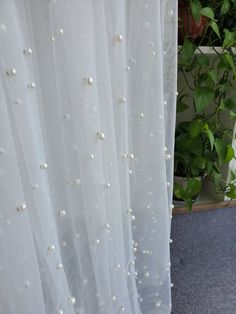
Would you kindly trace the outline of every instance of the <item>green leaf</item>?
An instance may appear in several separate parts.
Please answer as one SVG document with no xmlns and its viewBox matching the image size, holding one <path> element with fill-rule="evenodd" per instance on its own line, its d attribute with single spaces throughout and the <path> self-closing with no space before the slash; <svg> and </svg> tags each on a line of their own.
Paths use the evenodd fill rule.
<svg viewBox="0 0 236 314">
<path fill-rule="evenodd" d="M 235 199 L 236 197 L 236 188 L 234 184 L 232 183 L 230 183 L 227 187 L 228 192 L 227 190 L 226 195 L 226 196 L 232 199 Z"/>
<path fill-rule="evenodd" d="M 233 98 L 230 98 L 225 101 L 225 106 L 226 108 L 234 113 L 236 113 L 236 97 L 231 97 Z"/>
<path fill-rule="evenodd" d="M 214 14 L 213 10 L 209 7 L 205 7 L 200 10 L 200 14 L 207 17 L 212 20 L 214 20 Z"/>
<path fill-rule="evenodd" d="M 218 172 L 214 170 L 213 170 L 211 174 L 214 180 L 216 186 L 219 185 L 219 184 L 221 180 L 221 174 Z"/>
<path fill-rule="evenodd" d="M 228 0 L 223 0 L 223 5 L 222 3 L 220 14 L 223 15 L 227 13 L 229 11 L 230 7 L 230 1 Z"/>
<path fill-rule="evenodd" d="M 209 25 L 219 38 L 221 38 L 219 28 L 216 22 L 212 20 L 209 22 Z"/>
<path fill-rule="evenodd" d="M 222 165 L 223 164 L 227 154 L 228 150 L 227 145 L 223 139 L 216 139 L 215 142 L 215 148 L 219 159 L 219 163 Z"/>
<path fill-rule="evenodd" d="M 230 162 L 234 157 L 234 150 L 231 145 L 227 145 L 227 151 L 224 161 L 226 163 Z"/>
<path fill-rule="evenodd" d="M 201 2 L 198 0 L 192 0 L 190 5 L 191 7 L 191 11 L 193 16 L 197 23 L 198 21 L 199 23 L 200 18 Z"/>
<path fill-rule="evenodd" d="M 209 128 L 208 124 L 205 124 L 204 129 L 204 130 L 206 133 L 210 142 L 211 150 L 212 151 L 213 151 L 214 145 L 214 140 L 215 142 L 214 136 L 212 132 Z"/>
<path fill-rule="evenodd" d="M 223 54 L 222 55 L 223 62 L 227 64 L 233 71 L 234 76 L 236 79 L 236 69 L 233 57 L 230 53 L 227 52 Z"/>
<path fill-rule="evenodd" d="M 202 184 L 201 180 L 200 180 L 197 178 L 191 178 L 188 180 L 187 189 L 186 187 L 186 192 L 187 196 L 196 197 L 200 191 L 201 189 Z"/>
<path fill-rule="evenodd" d="M 196 119 L 192 121 L 191 121 L 188 127 L 188 131 L 191 138 L 197 137 L 202 130 L 202 129 L 204 125 L 203 121 L 200 119 Z"/>
<path fill-rule="evenodd" d="M 224 49 L 229 48 L 235 45 L 236 43 L 236 31 L 234 31 L 230 32 L 228 29 L 224 29 L 225 37 L 223 43 L 223 45 L 222 45 Z"/>
<path fill-rule="evenodd" d="M 208 75 L 212 81 L 216 84 L 217 82 L 218 77 L 218 73 L 216 69 L 211 69 L 208 73 Z"/>
<path fill-rule="evenodd" d="M 209 59 L 205 54 L 202 54 L 198 55 L 196 59 L 196 63 L 201 66 L 209 66 Z"/>
<path fill-rule="evenodd" d="M 202 157 L 196 157 L 195 159 L 194 157 L 193 164 L 194 167 L 202 170 L 205 169 L 207 161 L 207 159 Z"/>
<path fill-rule="evenodd" d="M 236 175 L 231 169 L 230 174 L 230 180 L 234 181 L 236 179 Z"/>
<path fill-rule="evenodd" d="M 202 111 L 213 101 L 215 94 L 214 90 L 208 87 L 205 87 L 197 86 L 194 92 L 194 101 L 196 109 L 196 112 L 199 113 Z"/>
<path fill-rule="evenodd" d="M 176 139 L 175 146 L 176 144 L 176 150 L 184 152 L 184 151 L 190 153 L 194 154 L 197 156 L 202 156 L 203 149 L 203 145 L 202 140 L 200 136 L 193 138 L 187 137 L 185 136 L 184 138 Z"/>
<path fill-rule="evenodd" d="M 184 65 L 190 65 L 194 57 L 195 52 L 196 48 L 196 45 L 188 39 L 185 39 L 182 47 L 181 54 L 181 64 Z"/>
</svg>

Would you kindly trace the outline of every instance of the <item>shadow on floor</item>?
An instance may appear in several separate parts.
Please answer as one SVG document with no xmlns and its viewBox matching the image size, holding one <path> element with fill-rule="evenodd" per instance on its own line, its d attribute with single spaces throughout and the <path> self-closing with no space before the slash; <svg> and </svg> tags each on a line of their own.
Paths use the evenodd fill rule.
<svg viewBox="0 0 236 314">
<path fill-rule="evenodd" d="M 172 222 L 172 235 L 173 243 L 171 247 L 172 279 L 174 286 L 172 289 L 172 314 L 236 314 L 236 208 L 224 208 L 211 211 L 180 215 L 174 216 Z"/>
</svg>

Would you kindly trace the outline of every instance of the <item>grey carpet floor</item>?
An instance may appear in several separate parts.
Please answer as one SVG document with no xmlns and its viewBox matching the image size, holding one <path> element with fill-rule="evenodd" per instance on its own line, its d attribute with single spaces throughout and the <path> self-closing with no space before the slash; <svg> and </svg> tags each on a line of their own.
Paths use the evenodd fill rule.
<svg viewBox="0 0 236 314">
<path fill-rule="evenodd" d="M 172 225 L 172 236 L 173 242 L 171 246 L 171 261 L 172 265 L 171 270 L 172 281 L 174 285 L 172 289 L 172 314 L 236 314 L 236 208 L 226 209 L 227 208 L 205 212 L 180 215 L 173 216 Z"/>
</svg>

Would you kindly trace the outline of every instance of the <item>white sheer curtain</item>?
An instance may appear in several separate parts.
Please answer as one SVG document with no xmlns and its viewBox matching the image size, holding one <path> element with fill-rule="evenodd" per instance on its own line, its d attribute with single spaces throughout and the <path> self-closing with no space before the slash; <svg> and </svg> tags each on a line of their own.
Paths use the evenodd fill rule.
<svg viewBox="0 0 236 314">
<path fill-rule="evenodd" d="M 170 313 L 170 279 L 169 246 L 172 187 L 172 176 L 176 86 L 176 63 L 177 1 L 171 0 L 0 0 L 0 66 L 1 70 L 0 91 L 0 313 L 5 314 L 114 314 L 122 313 L 133 314 Z"/>
</svg>

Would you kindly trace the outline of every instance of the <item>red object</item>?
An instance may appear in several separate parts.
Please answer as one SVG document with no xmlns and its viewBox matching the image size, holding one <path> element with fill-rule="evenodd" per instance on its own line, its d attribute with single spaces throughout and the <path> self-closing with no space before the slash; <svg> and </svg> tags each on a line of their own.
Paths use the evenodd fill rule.
<svg viewBox="0 0 236 314">
<path fill-rule="evenodd" d="M 186 3 L 187 4 L 181 3 L 179 3 L 179 9 L 178 7 L 179 12 L 178 15 L 179 19 L 178 24 L 179 24 L 178 29 L 178 33 L 179 43 L 182 44 L 185 36 L 186 37 L 195 39 L 200 37 L 203 36 L 205 30 L 207 26 L 207 21 L 208 21 L 207 17 L 203 16 L 200 17 L 199 22 L 196 22 L 191 12 L 191 10 L 190 6 Z"/>
</svg>

